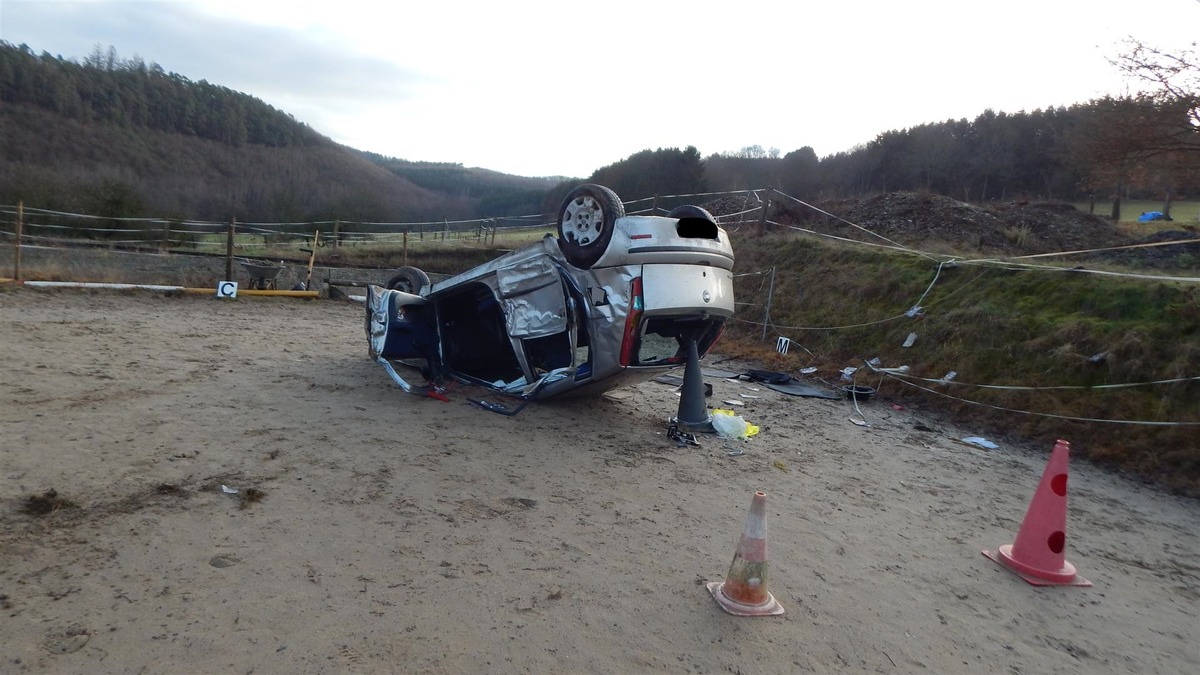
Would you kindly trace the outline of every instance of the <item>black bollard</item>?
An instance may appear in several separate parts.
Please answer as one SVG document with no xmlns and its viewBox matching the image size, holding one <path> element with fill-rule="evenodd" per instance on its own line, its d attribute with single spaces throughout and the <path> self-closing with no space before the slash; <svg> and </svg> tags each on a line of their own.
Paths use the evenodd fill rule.
<svg viewBox="0 0 1200 675">
<path fill-rule="evenodd" d="M 712 417 L 705 404 L 705 389 L 699 361 L 698 350 L 695 339 L 688 342 L 688 351 L 677 417 L 677 422 L 680 430 L 692 433 L 716 433 L 712 423 Z"/>
</svg>

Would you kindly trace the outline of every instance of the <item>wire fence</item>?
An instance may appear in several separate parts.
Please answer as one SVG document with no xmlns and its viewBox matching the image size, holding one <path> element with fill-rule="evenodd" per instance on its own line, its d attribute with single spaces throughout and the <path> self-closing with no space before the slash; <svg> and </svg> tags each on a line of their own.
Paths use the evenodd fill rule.
<svg viewBox="0 0 1200 675">
<path fill-rule="evenodd" d="M 554 221 L 542 215 L 414 222 L 311 221 L 307 222 L 219 222 L 169 218 L 111 217 L 0 205 L 0 243 L 16 244 L 16 278 L 20 278 L 20 251 L 22 247 L 84 246 L 118 247 L 147 252 L 203 252 L 250 257 L 283 247 L 404 246 L 422 241 L 439 246 L 462 242 L 494 242 L 499 232 L 508 234 L 555 229 Z M 759 277 L 758 297 L 766 289 L 763 302 L 738 302 L 732 321 L 761 329 L 761 340 L 774 340 L 781 352 L 804 343 L 797 335 L 812 331 L 843 331 L 899 322 L 924 315 L 923 302 L 937 287 L 945 266 L 1030 270 L 1054 273 L 1070 271 L 1146 280 L 1199 284 L 1200 277 L 1152 275 L 1144 273 L 1096 270 L 1031 262 L 1051 258 L 1145 246 L 1199 243 L 1200 239 L 1002 258 L 974 258 L 931 253 L 894 240 L 772 188 L 659 196 L 624 202 L 627 215 L 663 215 L 674 205 L 722 200 L 724 211 L 715 218 L 727 232 L 746 234 L 763 233 L 768 227 L 850 245 L 888 250 L 937 262 L 928 286 L 914 290 L 913 301 L 885 316 L 840 322 L 836 325 L 777 325 L 770 316 L 778 269 L 739 272 L 736 276 L 743 284 Z M 1019 413 L 1093 422 L 1157 425 L 1196 425 L 1200 423 L 1082 418 L 1043 412 L 1009 409 L 939 391 L 952 380 L 917 376 L 868 364 L 871 372 L 913 388 L 966 403 Z M 851 239 L 769 220 L 771 203 L 796 205 L 848 226 L 877 241 Z M 1073 385 L 1028 386 L 978 384 L 975 388 L 1034 391 L 1057 389 L 1111 389 L 1196 381 L 1199 377 L 1183 377 L 1166 380 L 1082 387 Z M 965 285 L 949 292 L 960 293 Z"/>
<path fill-rule="evenodd" d="M 486 240 L 495 238 L 498 232 L 517 232 L 547 228 L 553 225 L 540 215 L 420 222 L 311 221 L 274 223 L 229 221 L 220 222 L 167 218 L 140 218 L 99 216 L 17 206 L 0 206 L 0 239 L 12 244 L 18 237 L 25 245 L 83 245 L 136 248 L 161 251 L 223 251 L 227 245 L 226 236 L 233 231 L 237 249 L 246 251 L 301 244 L 316 240 L 319 247 L 352 245 L 395 244 L 411 238 L 415 241 Z"/>
</svg>

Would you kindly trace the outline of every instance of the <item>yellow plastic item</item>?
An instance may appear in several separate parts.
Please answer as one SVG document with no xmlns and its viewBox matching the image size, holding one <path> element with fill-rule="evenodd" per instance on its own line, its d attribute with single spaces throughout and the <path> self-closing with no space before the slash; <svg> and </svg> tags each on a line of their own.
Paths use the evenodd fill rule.
<svg viewBox="0 0 1200 675">
<path fill-rule="evenodd" d="M 755 436 L 761 429 L 757 426 L 752 424 L 747 421 L 746 433 L 745 437 L 748 438 Z M 714 408 L 711 412 L 715 415 L 719 415 L 738 416 L 735 411 L 727 409 L 718 409 Z"/>
</svg>

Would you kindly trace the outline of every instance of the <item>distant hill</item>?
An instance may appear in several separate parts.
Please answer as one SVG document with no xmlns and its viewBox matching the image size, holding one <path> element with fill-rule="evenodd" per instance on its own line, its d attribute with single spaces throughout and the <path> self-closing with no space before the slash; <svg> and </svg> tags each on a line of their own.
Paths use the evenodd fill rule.
<svg viewBox="0 0 1200 675">
<path fill-rule="evenodd" d="M 95 51 L 82 64 L 0 41 L 0 203 L 110 216 L 161 216 L 223 221 L 233 217 L 243 222 L 295 222 L 336 219 L 381 222 L 406 222 L 536 213 L 554 180 L 515 177 L 456 165 L 409 162 L 354 150 L 338 144 L 256 98 L 205 81 L 195 82 L 138 59 L 120 60 L 113 49 Z"/>
</svg>

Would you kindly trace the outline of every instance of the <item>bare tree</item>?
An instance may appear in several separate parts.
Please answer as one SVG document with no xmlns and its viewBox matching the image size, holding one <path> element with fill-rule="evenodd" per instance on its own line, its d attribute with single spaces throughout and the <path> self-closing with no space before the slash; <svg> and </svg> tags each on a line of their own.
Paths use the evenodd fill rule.
<svg viewBox="0 0 1200 675">
<path fill-rule="evenodd" d="M 1191 43 L 1191 49 L 1168 51 L 1131 37 L 1124 41 L 1124 51 L 1110 62 L 1125 74 L 1150 86 L 1148 90 L 1142 92 L 1143 96 L 1152 100 L 1161 111 L 1166 113 L 1166 123 L 1158 126 L 1159 132 L 1152 137 L 1144 139 L 1143 154 L 1151 158 L 1151 175 L 1156 175 L 1165 192 L 1163 212 L 1169 216 L 1173 185 L 1194 180 L 1195 153 L 1200 153 L 1200 58 L 1197 54 L 1195 42 Z"/>
<path fill-rule="evenodd" d="M 1174 52 L 1169 52 L 1147 44 L 1140 40 L 1130 38 L 1124 41 L 1125 51 L 1110 62 L 1120 70 L 1133 78 L 1154 86 L 1152 90 L 1146 92 L 1163 102 L 1182 106 L 1186 112 L 1191 134 L 1200 136 L 1200 58 L 1195 51 L 1196 43 L 1191 44 L 1192 48 Z M 1193 137 L 1189 146 L 1183 149 L 1190 151 L 1200 151 L 1200 146 Z"/>
</svg>

